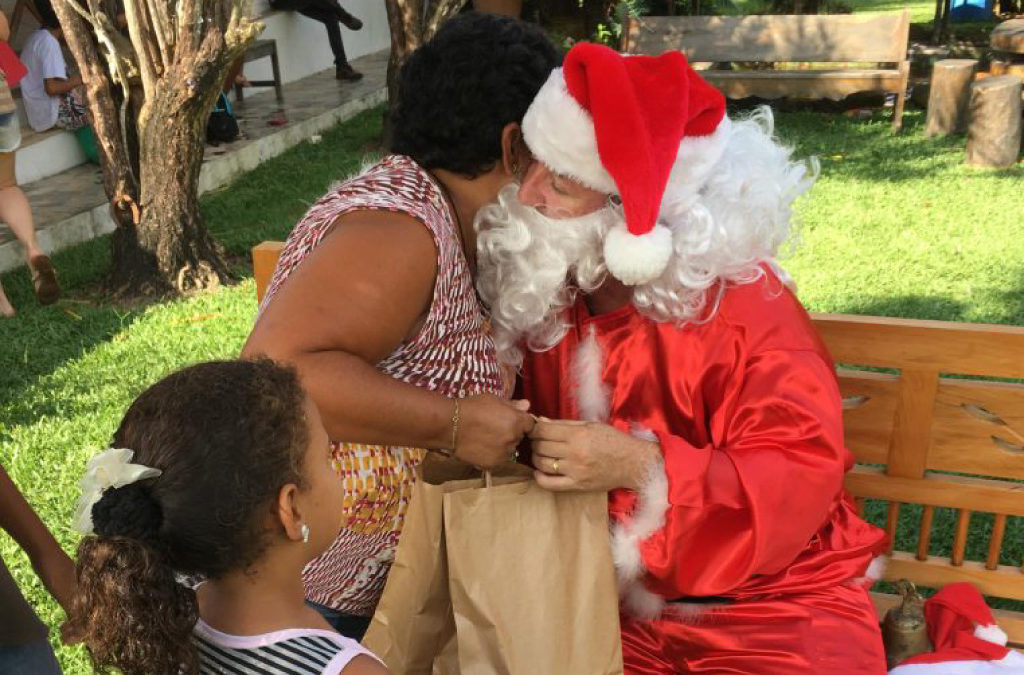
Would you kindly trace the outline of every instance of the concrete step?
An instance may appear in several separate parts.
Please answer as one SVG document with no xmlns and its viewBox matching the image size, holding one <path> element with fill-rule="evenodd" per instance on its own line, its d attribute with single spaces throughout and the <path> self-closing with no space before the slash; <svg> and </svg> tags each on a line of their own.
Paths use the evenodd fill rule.
<svg viewBox="0 0 1024 675">
<path fill-rule="evenodd" d="M 383 50 L 352 61 L 352 66 L 365 74 L 364 80 L 354 83 L 336 81 L 332 68 L 284 85 L 284 103 L 275 100 L 273 89 L 256 90 L 235 106 L 244 139 L 217 147 L 207 146 L 199 181 L 200 193 L 221 187 L 270 158 L 386 100 L 386 76 L 388 52 Z M 103 190 L 99 168 L 90 164 L 82 164 L 46 178 L 21 184 L 31 204 L 41 247 L 51 253 L 111 232 L 114 227 Z M 7 228 L 0 228 L 0 273 L 24 264 L 22 248 Z M 288 121 L 284 126 L 272 126 L 268 121 L 282 114 Z"/>
</svg>

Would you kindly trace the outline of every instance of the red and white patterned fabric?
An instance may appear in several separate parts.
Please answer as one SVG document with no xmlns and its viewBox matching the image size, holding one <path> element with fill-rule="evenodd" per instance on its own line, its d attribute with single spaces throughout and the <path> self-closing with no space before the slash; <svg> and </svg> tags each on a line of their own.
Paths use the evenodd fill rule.
<svg viewBox="0 0 1024 675">
<path fill-rule="evenodd" d="M 338 217 L 354 211 L 383 210 L 407 214 L 421 222 L 432 233 L 438 254 L 438 271 L 430 312 L 416 337 L 400 346 L 377 366 L 379 371 L 394 378 L 453 398 L 488 393 L 506 397 L 511 394 L 512 379 L 498 363 L 488 324 L 477 299 L 453 214 L 434 179 L 407 156 L 391 155 L 351 180 L 336 186 L 307 212 L 289 235 L 260 310 L 271 304 L 277 291 L 312 250 L 329 234 Z M 335 462 L 346 489 L 344 525 L 334 544 L 304 571 L 307 598 L 348 614 L 371 616 L 382 592 L 398 540 L 415 476 L 415 468 L 427 453 L 424 449 L 334 442 Z"/>
</svg>

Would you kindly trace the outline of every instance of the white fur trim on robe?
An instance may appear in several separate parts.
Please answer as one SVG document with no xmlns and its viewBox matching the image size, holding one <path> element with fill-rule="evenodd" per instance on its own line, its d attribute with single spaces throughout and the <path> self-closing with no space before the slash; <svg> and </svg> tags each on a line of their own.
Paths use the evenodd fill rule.
<svg viewBox="0 0 1024 675">
<path fill-rule="evenodd" d="M 1012 650 L 1003 658 L 996 661 L 975 660 L 965 661 L 950 661 L 928 664 L 924 663 L 899 666 L 889 671 L 890 675 L 1024 675 L 1024 655 Z"/>
<path fill-rule="evenodd" d="M 664 526 L 665 514 L 669 507 L 668 496 L 668 482 L 663 462 L 659 460 L 650 470 L 643 487 L 637 491 L 637 504 L 629 522 L 612 525 L 611 546 L 619 584 L 619 592 L 624 605 L 634 616 L 653 617 L 661 613 L 665 605 L 665 600 L 645 588 L 642 581 L 646 571 L 641 552 L 641 543 Z M 607 422 L 610 414 L 609 390 L 603 380 L 604 356 L 595 329 L 591 327 L 577 349 L 573 363 L 575 401 L 580 418 L 588 421 Z M 633 435 L 656 443 L 655 435 L 647 430 L 635 429 Z"/>
</svg>

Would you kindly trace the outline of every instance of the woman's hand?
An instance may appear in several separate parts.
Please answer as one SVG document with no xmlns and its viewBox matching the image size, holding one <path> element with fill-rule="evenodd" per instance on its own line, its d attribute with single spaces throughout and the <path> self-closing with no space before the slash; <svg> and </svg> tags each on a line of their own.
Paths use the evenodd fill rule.
<svg viewBox="0 0 1024 675">
<path fill-rule="evenodd" d="M 459 400 L 459 421 L 454 453 L 457 458 L 478 467 L 487 469 L 513 460 L 518 445 L 524 436 L 534 428 L 534 417 L 528 413 L 529 401 L 509 401 L 490 394 L 481 394 Z"/>
<path fill-rule="evenodd" d="M 660 458 L 660 449 L 657 443 L 636 438 L 604 423 L 540 419 L 530 434 L 533 451 L 532 457 L 536 481 L 541 487 L 554 491 L 605 491 L 618 488 L 638 489 L 644 482 L 651 466 Z"/>
</svg>

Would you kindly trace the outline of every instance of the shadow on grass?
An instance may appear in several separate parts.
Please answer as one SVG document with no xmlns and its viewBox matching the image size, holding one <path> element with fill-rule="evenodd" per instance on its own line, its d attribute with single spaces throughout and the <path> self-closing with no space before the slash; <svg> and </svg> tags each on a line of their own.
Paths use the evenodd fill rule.
<svg viewBox="0 0 1024 675">
<path fill-rule="evenodd" d="M 911 295 L 913 296 L 858 298 L 835 310 L 839 313 L 861 315 L 949 321 L 965 321 L 968 309 L 965 303 L 943 297 Z"/>
<path fill-rule="evenodd" d="M 31 410 L 18 404 L 24 393 L 37 382 L 101 343 L 111 340 L 131 324 L 139 314 L 139 310 L 120 310 L 111 306 L 99 292 L 98 288 L 109 265 L 109 237 L 103 237 L 53 255 L 53 260 L 65 293 L 55 306 L 41 307 L 36 303 L 27 271 L 23 267 L 3 276 L 3 284 L 18 312 L 16 318 L 0 320 L 0 407 L 5 425 L 29 422 L 41 415 L 56 414 L 57 400 L 40 408 L 36 404 Z"/>
<path fill-rule="evenodd" d="M 922 110 L 905 113 L 902 133 L 892 135 L 890 126 L 891 113 L 876 110 L 870 120 L 859 120 L 840 114 L 813 112 L 781 112 L 776 114 L 777 132 L 783 140 L 794 145 L 796 157 L 816 156 L 820 160 L 823 177 L 839 179 L 892 183 L 927 179 L 943 173 L 963 173 L 966 177 L 975 172 L 1005 183 L 1006 190 L 1019 190 L 1019 183 L 1024 177 L 1024 167 L 1019 163 L 1013 168 L 1002 170 L 977 170 L 964 166 L 966 139 L 963 135 L 940 138 L 926 138 L 923 133 L 925 116 Z"/>
<path fill-rule="evenodd" d="M 57 394 L 31 406 L 17 404 L 39 381 L 101 343 L 114 339 L 140 316 L 145 308 L 117 309 L 98 289 L 110 265 L 110 237 L 103 237 L 60 252 L 53 257 L 66 296 L 54 306 L 40 307 L 35 301 L 28 274 L 23 268 L 3 276 L 4 287 L 19 313 L 14 320 L 0 320 L 0 420 L 5 424 L 29 423 L 43 415 L 57 414 L 60 402 Z M 333 183 L 357 171 L 366 155 L 379 150 L 381 107 L 368 110 L 325 133 L 320 144 L 303 143 L 247 173 L 226 188 L 205 195 L 200 199 L 203 217 L 213 236 L 226 247 L 236 279 L 251 275 L 250 248 L 266 238 L 283 239 L 306 210 Z"/>
<path fill-rule="evenodd" d="M 930 295 L 878 296 L 851 299 L 845 304 L 834 309 L 835 313 L 915 319 L 1024 326 L 1024 266 L 1011 277 L 1016 281 L 1006 287 L 980 290 L 977 305 L 947 297 Z M 998 308 L 999 314 L 982 313 L 977 310 L 981 306 Z"/>
</svg>

